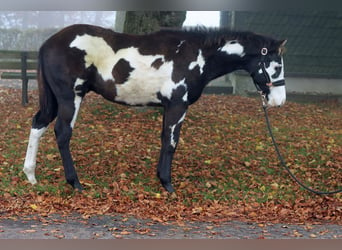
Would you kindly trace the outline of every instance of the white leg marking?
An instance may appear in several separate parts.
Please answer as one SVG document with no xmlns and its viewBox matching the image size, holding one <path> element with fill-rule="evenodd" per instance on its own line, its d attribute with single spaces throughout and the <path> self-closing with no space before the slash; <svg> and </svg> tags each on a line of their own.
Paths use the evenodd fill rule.
<svg viewBox="0 0 342 250">
<path fill-rule="evenodd" d="M 80 107 L 80 105 L 82 101 L 82 97 L 81 97 L 77 95 L 76 94 L 74 101 L 75 109 L 74 113 L 73 118 L 70 125 L 72 129 L 73 127 L 74 129 L 74 127 L 77 117 Z"/>
<path fill-rule="evenodd" d="M 77 78 L 77 79 L 74 86 L 75 96 L 74 103 L 75 109 L 74 113 L 73 118 L 70 125 L 73 129 L 77 118 L 77 117 L 80 107 L 82 101 L 82 97 L 78 96 L 78 90 L 77 92 L 76 87 L 83 84 L 84 82 L 84 80 Z"/>
<path fill-rule="evenodd" d="M 24 164 L 24 168 L 23 170 L 27 177 L 29 182 L 33 185 L 37 183 L 35 176 L 36 161 L 36 157 L 38 152 L 39 143 L 40 139 L 47 129 L 46 127 L 40 129 L 36 129 L 32 128 L 30 134 L 28 146 L 27 150 Z"/>
<path fill-rule="evenodd" d="M 170 126 L 171 131 L 170 136 L 170 143 L 173 148 L 177 147 L 176 146 L 176 143 L 174 137 L 174 131 L 177 124 Z"/>
<path fill-rule="evenodd" d="M 174 131 L 177 125 L 178 125 L 184 121 L 186 114 L 186 112 L 185 112 L 182 117 L 181 117 L 177 123 L 171 126 L 170 127 L 171 131 L 170 136 L 170 143 L 173 148 L 175 148 L 177 144 L 174 138 Z"/>
<path fill-rule="evenodd" d="M 177 124 L 179 124 L 184 121 L 186 115 L 186 111 L 181 118 L 179 120 Z"/>
</svg>

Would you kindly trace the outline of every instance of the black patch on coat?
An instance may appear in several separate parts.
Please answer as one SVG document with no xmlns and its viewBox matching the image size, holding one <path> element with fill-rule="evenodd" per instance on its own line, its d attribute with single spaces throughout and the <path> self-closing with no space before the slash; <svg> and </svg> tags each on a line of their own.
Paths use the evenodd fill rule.
<svg viewBox="0 0 342 250">
<path fill-rule="evenodd" d="M 162 65 L 164 64 L 163 60 L 160 58 L 156 59 L 156 60 L 152 62 L 151 67 L 153 67 L 158 70 L 161 66 Z"/>
<path fill-rule="evenodd" d="M 113 68 L 112 73 L 113 76 L 116 84 L 121 84 L 125 82 L 126 82 L 130 75 L 130 71 L 131 72 L 135 69 L 131 67 L 129 62 L 124 59 L 120 59 L 115 65 Z"/>
</svg>

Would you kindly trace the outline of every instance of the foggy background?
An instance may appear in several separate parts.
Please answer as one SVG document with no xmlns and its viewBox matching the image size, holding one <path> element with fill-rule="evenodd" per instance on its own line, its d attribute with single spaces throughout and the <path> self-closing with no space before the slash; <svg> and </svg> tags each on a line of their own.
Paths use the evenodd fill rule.
<svg viewBox="0 0 342 250">
<path fill-rule="evenodd" d="M 83 23 L 101 26 L 107 28 L 115 29 L 116 19 L 118 12 L 114 11 L 0 11 L 0 50 L 33 50 L 37 51 L 44 41 L 53 34 L 62 28 L 77 23 Z M 186 26 L 200 25 L 209 26 L 219 26 L 220 18 L 219 11 L 188 11 L 186 19 L 183 25 Z"/>
<path fill-rule="evenodd" d="M 61 28 L 72 24 L 79 23 L 87 23 L 107 27 L 114 27 L 115 21 L 116 11 L 0 11 L 0 29 L 18 29 L 22 30 L 33 29 Z"/>
<path fill-rule="evenodd" d="M 116 12 L 114 11 L 0 11 L 0 50 L 33 50 L 37 51 L 43 42 L 49 37 L 65 26 L 78 23 L 88 23 L 114 29 L 115 24 Z"/>
<path fill-rule="evenodd" d="M 0 50 L 38 50 L 43 41 L 62 28 L 77 23 L 84 23 L 101 26 L 107 28 L 115 29 L 116 19 L 118 12 L 114 11 L 0 11 Z M 186 26 L 202 25 L 207 26 L 219 26 L 220 20 L 220 16 L 219 11 L 188 11 L 187 14 L 186 19 L 183 25 Z"/>
</svg>

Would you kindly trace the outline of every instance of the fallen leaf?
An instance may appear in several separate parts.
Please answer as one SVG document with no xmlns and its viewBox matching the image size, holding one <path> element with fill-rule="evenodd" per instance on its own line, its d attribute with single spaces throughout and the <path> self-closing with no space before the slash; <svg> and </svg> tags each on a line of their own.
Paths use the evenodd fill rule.
<svg viewBox="0 0 342 250">
<path fill-rule="evenodd" d="M 21 233 L 34 233 L 38 231 L 33 229 L 32 229 L 29 229 L 21 231 Z"/>
<path fill-rule="evenodd" d="M 315 234 L 310 234 L 310 238 L 317 238 L 317 235 Z"/>
<path fill-rule="evenodd" d="M 203 210 L 203 208 L 201 207 L 197 207 L 192 209 L 192 214 L 194 214 L 199 215 Z"/>
<path fill-rule="evenodd" d="M 36 210 L 38 209 L 38 206 L 35 204 L 30 204 L 31 209 Z"/>
<path fill-rule="evenodd" d="M 122 235 L 130 235 L 132 233 L 128 231 L 123 231 L 119 233 Z"/>
</svg>

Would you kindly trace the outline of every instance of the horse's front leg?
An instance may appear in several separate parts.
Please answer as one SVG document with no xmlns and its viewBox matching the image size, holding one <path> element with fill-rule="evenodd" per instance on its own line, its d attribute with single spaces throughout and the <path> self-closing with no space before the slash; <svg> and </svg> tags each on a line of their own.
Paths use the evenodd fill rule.
<svg viewBox="0 0 342 250">
<path fill-rule="evenodd" d="M 184 102 L 182 104 L 166 107 L 164 111 L 162 132 L 161 137 L 161 142 L 162 144 L 160 152 L 160 156 L 157 171 L 157 175 L 160 180 L 163 187 L 169 192 L 174 192 L 171 182 L 171 166 L 174 153 L 178 144 L 181 127 L 186 114 L 187 106 Z"/>
</svg>

